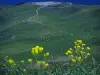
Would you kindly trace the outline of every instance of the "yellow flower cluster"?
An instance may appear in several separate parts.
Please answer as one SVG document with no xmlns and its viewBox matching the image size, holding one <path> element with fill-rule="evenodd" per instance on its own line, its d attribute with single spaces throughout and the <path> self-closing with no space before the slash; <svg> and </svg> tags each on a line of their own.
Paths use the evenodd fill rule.
<svg viewBox="0 0 100 75">
<path fill-rule="evenodd" d="M 72 48 L 69 48 L 69 50 L 67 50 L 65 54 L 67 55 L 71 55 L 72 53 Z"/>
<path fill-rule="evenodd" d="M 43 47 L 36 46 L 32 48 L 31 52 L 33 55 L 37 55 L 43 51 Z"/>
<path fill-rule="evenodd" d="M 49 51 L 48 53 L 47 51 L 44 55 L 44 57 L 46 57 L 50 55 Z"/>
<path fill-rule="evenodd" d="M 89 56 L 90 56 L 90 53 L 87 51 L 90 50 L 90 47 L 86 47 L 86 43 L 85 45 L 82 40 L 76 40 L 74 43 L 74 48 L 72 48 L 74 49 L 70 48 L 64 53 L 69 56 L 70 56 L 71 61 L 74 62 L 81 62 Z"/>
<path fill-rule="evenodd" d="M 29 61 L 31 64 L 32 60 L 33 59 L 28 59 L 28 63 Z"/>
<path fill-rule="evenodd" d="M 43 55 L 45 57 L 47 57 L 51 54 L 48 52 L 45 53 L 42 51 L 44 50 L 43 47 L 37 46 L 36 46 L 32 48 L 31 52 L 35 57 L 35 55 L 39 55 L 39 53 L 44 53 Z M 47 64 L 44 60 L 42 61 L 38 61 L 38 59 L 36 59 L 36 62 L 38 63 L 36 63 L 39 68 L 41 65 L 45 68 L 48 66 L 48 62 Z M 32 62 L 32 59 L 28 59 L 28 62 Z"/>
<path fill-rule="evenodd" d="M 49 66 L 49 64 L 44 61 L 37 61 L 37 67 L 38 65 L 39 69 L 42 64 L 44 69 L 45 68 Z"/>
<path fill-rule="evenodd" d="M 16 66 L 16 64 L 13 59 L 9 59 L 8 62 L 10 64 L 14 66 Z"/>
</svg>

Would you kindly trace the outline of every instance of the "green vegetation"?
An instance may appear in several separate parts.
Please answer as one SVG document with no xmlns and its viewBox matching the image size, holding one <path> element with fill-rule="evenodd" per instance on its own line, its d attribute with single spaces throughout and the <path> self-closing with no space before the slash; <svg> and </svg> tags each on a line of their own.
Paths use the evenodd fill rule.
<svg viewBox="0 0 100 75">
<path fill-rule="evenodd" d="M 76 40 L 74 43 L 74 44 L 73 48 L 69 48 L 65 53 L 66 57 L 70 58 L 68 62 L 48 62 L 47 60 L 48 58 L 51 54 L 49 52 L 45 52 L 43 47 L 37 46 L 33 47 L 30 53 L 31 53 L 32 56 L 36 58 L 35 59 L 33 58 L 29 58 L 26 65 L 26 62 L 25 63 L 24 59 L 19 62 L 21 63 L 16 63 L 11 57 L 7 56 L 5 56 L 4 61 L 3 59 L 0 63 L 0 73 L 3 75 L 99 75 L 100 73 L 100 64 L 97 64 L 93 57 L 92 58 L 92 64 L 88 64 L 87 61 L 88 57 L 91 55 L 90 50 L 91 52 L 91 48 L 87 46 L 86 47 L 86 43 L 85 45 L 82 40 Z M 39 61 L 40 54 L 45 58 L 41 60 L 40 59 Z M 29 68 L 30 66 L 28 66 L 28 69 L 26 66 L 27 64 L 31 65 L 32 68 Z"/>
<path fill-rule="evenodd" d="M 36 6 L 31 4 L 32 3 L 28 3 L 26 4 L 15 6 L 0 6 L 0 74 L 3 75 L 41 75 L 39 74 L 46 75 L 99 75 L 100 73 L 100 50 L 100 6 L 91 6 L 71 5 L 67 5 L 65 4 L 60 6 L 46 7 L 42 8 L 39 10 L 40 6 Z M 74 41 L 74 47 L 72 44 Z M 78 39 L 83 39 L 81 40 L 76 40 Z M 37 14 L 38 11 L 38 16 Z"/>
<path fill-rule="evenodd" d="M 29 57 L 30 57 L 29 51 L 32 46 L 36 46 L 37 45 L 42 46 L 49 52 L 53 55 L 58 55 L 56 54 L 61 53 L 60 56 L 63 56 L 63 52 L 67 49 L 65 49 L 66 47 L 68 48 L 72 46 L 71 42 L 72 43 L 75 40 L 79 39 L 83 39 L 84 42 L 91 46 L 91 51 L 94 57 L 96 57 L 96 58 L 99 63 L 100 57 L 100 51 L 99 53 L 100 45 L 100 34 L 99 36 L 100 30 L 100 25 L 99 27 L 100 21 L 100 6 L 90 6 L 68 5 L 62 5 L 65 7 L 48 7 L 42 8 L 37 12 L 39 13 L 38 16 L 34 16 L 36 15 L 36 10 L 41 6 L 36 6 L 29 4 L 23 4 L 25 5 L 11 6 L 0 6 L 0 8 L 3 10 L 0 10 L 0 58 L 2 59 L 4 56 L 9 55 L 14 58 L 15 61 L 22 60 L 24 57 L 26 62 Z M 28 22 L 28 20 L 31 16 L 32 17 L 31 21 Z M 92 31 L 90 30 L 91 28 L 92 25 Z"/>
</svg>

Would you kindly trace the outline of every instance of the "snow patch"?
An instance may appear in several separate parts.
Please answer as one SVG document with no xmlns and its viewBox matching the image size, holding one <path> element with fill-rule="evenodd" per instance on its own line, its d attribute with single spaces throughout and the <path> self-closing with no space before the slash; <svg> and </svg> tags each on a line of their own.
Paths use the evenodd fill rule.
<svg viewBox="0 0 100 75">
<path fill-rule="evenodd" d="M 58 5 L 62 3 L 60 2 L 38 2 L 34 3 L 31 4 L 33 4 L 43 6 L 47 6 Z"/>
</svg>

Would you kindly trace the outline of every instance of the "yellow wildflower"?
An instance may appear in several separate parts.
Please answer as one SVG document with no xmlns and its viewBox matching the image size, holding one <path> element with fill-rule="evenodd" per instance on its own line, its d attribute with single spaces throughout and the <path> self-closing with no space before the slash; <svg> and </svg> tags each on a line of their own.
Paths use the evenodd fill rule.
<svg viewBox="0 0 100 75">
<path fill-rule="evenodd" d="M 85 48 L 88 50 L 90 50 L 90 47 Z"/>
<path fill-rule="evenodd" d="M 37 55 L 38 55 L 39 51 L 38 53 L 38 49 L 37 51 L 36 49 L 34 53 Z"/>
<path fill-rule="evenodd" d="M 87 53 L 88 56 L 90 56 L 90 53 Z"/>
<path fill-rule="evenodd" d="M 68 50 L 68 54 L 72 54 L 72 52 Z"/>
<path fill-rule="evenodd" d="M 35 49 L 33 46 L 32 50 L 34 51 Z"/>
<path fill-rule="evenodd" d="M 85 46 L 87 44 L 82 44 L 82 46 Z"/>
<path fill-rule="evenodd" d="M 82 40 L 79 40 L 79 43 L 82 43 Z"/>
<path fill-rule="evenodd" d="M 67 54 L 72 54 L 72 51 L 69 50 L 64 54 L 69 55 Z"/>
<path fill-rule="evenodd" d="M 12 66 L 16 66 L 16 62 L 15 64 L 14 60 L 10 59 L 9 58 L 8 63 L 12 65 Z"/>
<path fill-rule="evenodd" d="M 35 49 L 39 49 L 39 46 L 35 46 Z"/>
<path fill-rule="evenodd" d="M 76 42 L 75 40 L 74 44 L 78 43 Z"/>
<path fill-rule="evenodd" d="M 73 47 L 76 49 L 76 46 Z"/>
<path fill-rule="evenodd" d="M 48 67 L 49 64 L 47 63 L 46 62 L 45 67 Z"/>
<path fill-rule="evenodd" d="M 86 52 L 83 52 L 84 55 Z"/>
<path fill-rule="evenodd" d="M 81 44 L 82 42 L 82 40 L 77 40 L 77 42 Z"/>
<path fill-rule="evenodd" d="M 78 49 L 82 47 L 78 46 L 77 46 Z"/>
<path fill-rule="evenodd" d="M 83 46 L 81 49 L 84 50 Z"/>
<path fill-rule="evenodd" d="M 49 52 L 48 52 L 43 55 L 45 56 L 49 56 Z"/>
<path fill-rule="evenodd" d="M 11 58 L 10 60 L 9 58 L 8 63 L 13 64 L 14 62 Z"/>
<path fill-rule="evenodd" d="M 42 61 L 37 61 L 37 63 L 40 63 Z"/>
<path fill-rule="evenodd" d="M 31 53 L 34 54 L 35 54 L 35 50 L 31 50 Z"/>
<path fill-rule="evenodd" d="M 33 55 L 37 55 L 43 51 L 43 47 L 35 46 L 35 48 L 33 47 L 31 52 Z"/>
<path fill-rule="evenodd" d="M 28 63 L 29 61 L 31 64 L 32 60 L 33 59 L 28 59 Z"/>
<path fill-rule="evenodd" d="M 42 52 L 43 51 L 43 47 L 39 47 L 39 52 Z"/>
<path fill-rule="evenodd" d="M 21 60 L 21 63 L 24 63 L 24 60 Z"/>
<path fill-rule="evenodd" d="M 81 51 L 81 54 L 85 54 L 86 52 Z"/>
<path fill-rule="evenodd" d="M 44 61 L 37 61 L 37 65 L 40 69 L 40 65 L 43 65 L 45 69 L 49 64 Z"/>
<path fill-rule="evenodd" d="M 78 61 L 82 61 L 80 60 L 83 58 L 79 57 L 77 59 Z"/>
<path fill-rule="evenodd" d="M 23 72 L 26 72 L 26 69 L 23 69 Z"/>
<path fill-rule="evenodd" d="M 32 48 L 31 54 L 32 53 L 34 55 L 38 55 L 39 52 L 38 49 Z M 38 48 L 38 47 L 37 46 L 37 48 Z"/>
<path fill-rule="evenodd" d="M 71 62 L 76 62 L 76 60 L 74 59 L 70 59 L 73 61 Z"/>
<path fill-rule="evenodd" d="M 72 51 L 72 48 L 70 48 L 68 49 Z"/>
<path fill-rule="evenodd" d="M 68 52 L 65 52 L 65 55 L 68 55 Z"/>
<path fill-rule="evenodd" d="M 77 44 L 74 45 L 79 46 L 78 42 Z"/>
<path fill-rule="evenodd" d="M 45 64 L 45 61 L 40 62 L 43 64 Z"/>
</svg>

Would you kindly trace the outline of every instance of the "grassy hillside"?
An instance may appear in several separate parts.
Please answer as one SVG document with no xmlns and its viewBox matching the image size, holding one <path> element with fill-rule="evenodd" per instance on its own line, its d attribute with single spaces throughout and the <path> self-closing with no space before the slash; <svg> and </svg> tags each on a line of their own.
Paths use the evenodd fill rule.
<svg viewBox="0 0 100 75">
<path fill-rule="evenodd" d="M 29 54 L 29 52 L 33 46 L 39 45 L 44 47 L 46 51 L 48 51 L 52 53 L 54 55 L 59 54 L 57 53 L 61 52 L 60 56 L 64 55 L 63 53 L 70 47 L 72 47 L 74 41 L 78 39 L 82 39 L 87 45 L 91 47 L 92 51 L 92 54 L 98 59 L 96 60 L 100 60 L 100 51 L 99 53 L 100 45 L 100 22 L 100 6 L 79 6 L 71 5 L 73 6 L 67 5 L 60 6 L 48 7 L 40 8 L 40 6 L 38 6 L 30 4 L 22 4 L 24 5 L 12 6 L 1 6 L 0 9 L 0 56 L 1 58 L 6 55 L 9 55 L 16 59 L 23 59 L 23 58 L 27 60 L 27 58 L 31 57 Z M 37 12 L 35 11 L 39 8 L 41 9 L 37 11 Z M 37 13 L 38 11 L 38 15 L 36 15 Z"/>
</svg>

